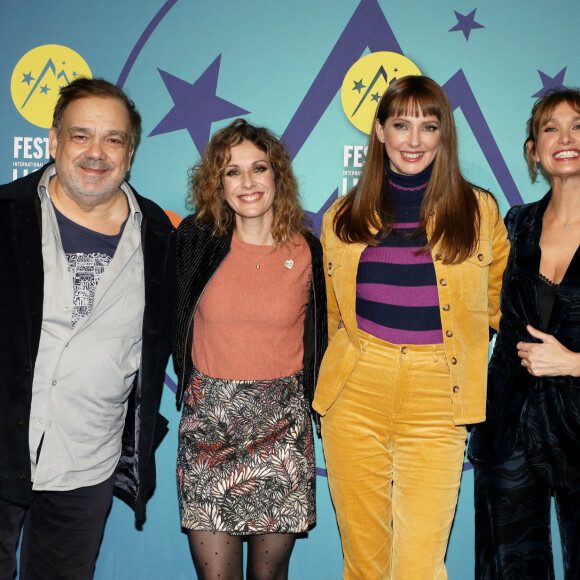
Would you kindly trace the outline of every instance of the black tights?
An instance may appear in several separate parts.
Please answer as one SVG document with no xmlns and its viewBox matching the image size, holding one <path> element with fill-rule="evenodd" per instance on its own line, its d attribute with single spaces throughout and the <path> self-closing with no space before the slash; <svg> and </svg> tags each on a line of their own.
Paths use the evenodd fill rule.
<svg viewBox="0 0 580 580">
<path fill-rule="evenodd" d="M 190 548 L 199 580 L 243 580 L 243 536 L 232 536 L 224 532 L 216 532 L 188 531 L 188 536 Z M 247 580 L 287 580 L 290 558 L 296 537 L 296 534 L 287 534 L 273 533 L 247 536 L 248 545 Z"/>
</svg>

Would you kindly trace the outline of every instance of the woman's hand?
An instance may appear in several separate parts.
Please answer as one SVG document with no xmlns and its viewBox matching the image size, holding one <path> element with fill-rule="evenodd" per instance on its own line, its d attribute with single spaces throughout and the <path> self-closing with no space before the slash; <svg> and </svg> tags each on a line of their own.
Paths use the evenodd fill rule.
<svg viewBox="0 0 580 580">
<path fill-rule="evenodd" d="M 540 343 L 531 343 L 521 342 L 517 343 L 518 355 L 521 359 L 521 363 L 531 375 L 539 377 L 546 376 L 580 376 L 580 354 L 571 351 L 562 345 L 554 336 L 542 332 L 528 325 L 527 330 L 533 337 L 543 341 Z"/>
</svg>

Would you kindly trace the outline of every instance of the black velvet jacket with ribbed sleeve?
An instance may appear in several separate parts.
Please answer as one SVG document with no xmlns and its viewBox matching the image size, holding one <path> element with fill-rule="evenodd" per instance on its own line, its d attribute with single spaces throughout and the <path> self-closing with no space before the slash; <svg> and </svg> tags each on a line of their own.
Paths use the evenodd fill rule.
<svg viewBox="0 0 580 580">
<path fill-rule="evenodd" d="M 213 235 L 211 226 L 196 223 L 194 215 L 190 215 L 182 221 L 177 231 L 177 306 L 174 324 L 173 347 L 173 359 L 178 380 L 177 405 L 181 404 L 187 381 L 192 370 L 191 352 L 193 333 L 193 318 L 195 310 L 206 287 L 229 253 L 233 230 L 221 236 Z M 306 313 L 303 342 L 304 346 L 304 389 L 308 402 L 312 402 L 319 367 L 327 342 L 325 282 L 323 268 L 322 250 L 319 240 L 311 233 L 302 234 L 311 250 L 312 264 L 312 279 Z"/>
</svg>

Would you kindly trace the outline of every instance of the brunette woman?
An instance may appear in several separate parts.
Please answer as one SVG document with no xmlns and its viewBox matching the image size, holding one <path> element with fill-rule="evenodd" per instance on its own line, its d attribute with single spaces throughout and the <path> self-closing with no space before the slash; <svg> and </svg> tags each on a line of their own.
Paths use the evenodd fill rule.
<svg viewBox="0 0 580 580">
<path fill-rule="evenodd" d="M 443 90 L 428 77 L 410 76 L 399 79 L 390 86 L 379 103 L 360 182 L 347 196 L 337 201 L 325 216 L 322 235 L 327 285 L 330 343 L 322 364 L 314 407 L 322 416 L 322 434 L 330 489 L 336 510 L 344 554 L 344 579 L 430 580 L 447 578 L 444 559 L 458 494 L 464 456 L 467 425 L 484 420 L 489 328 L 499 323 L 499 291 L 509 248 L 506 232 L 493 196 L 468 184 L 459 169 L 453 111 Z"/>
<path fill-rule="evenodd" d="M 304 227 L 304 213 L 299 202 L 297 185 L 287 153 L 278 139 L 269 131 L 238 119 L 214 135 L 200 162 L 191 171 L 191 198 L 197 212 L 183 221 L 177 232 L 178 260 L 178 304 L 174 346 L 174 358 L 179 379 L 177 401 L 185 400 L 179 435 L 177 475 L 182 527 L 186 530 L 199 579 L 243 579 L 242 538 L 248 537 L 247 579 L 285 579 L 296 534 L 307 531 L 315 522 L 315 468 L 310 409 L 318 368 L 326 342 L 326 310 L 320 242 Z"/>
<path fill-rule="evenodd" d="M 475 468 L 476 542 L 476 579 L 554 579 L 550 528 L 551 496 L 554 497 L 560 532 L 566 580 L 580 578 L 580 89 L 551 92 L 536 102 L 529 120 L 524 150 L 532 179 L 541 171 L 551 184 L 551 190 L 538 202 L 512 208 L 506 217 L 511 249 L 501 297 L 502 318 L 489 369 L 487 421 L 473 431 L 469 449 Z"/>
</svg>

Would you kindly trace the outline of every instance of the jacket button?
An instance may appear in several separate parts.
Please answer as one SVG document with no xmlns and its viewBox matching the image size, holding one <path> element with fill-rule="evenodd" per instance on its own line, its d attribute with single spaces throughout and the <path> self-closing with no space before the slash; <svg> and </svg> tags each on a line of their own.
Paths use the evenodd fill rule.
<svg viewBox="0 0 580 580">
<path fill-rule="evenodd" d="M 447 330 L 446 332 L 446 336 L 450 338 L 453 337 L 453 332 L 451 330 Z"/>
<path fill-rule="evenodd" d="M 328 263 L 328 271 L 330 274 L 330 272 L 332 268 L 332 263 L 330 263 L 332 262 Z"/>
<path fill-rule="evenodd" d="M 438 252 L 435 256 L 435 260 L 438 261 L 440 261 L 442 258 L 441 254 L 439 253 Z"/>
<path fill-rule="evenodd" d="M 453 392 L 456 393 L 460 390 L 459 386 L 454 386 L 453 388 Z"/>
<path fill-rule="evenodd" d="M 484 257 L 483 254 L 479 253 L 477 257 L 479 261 L 483 261 Z"/>
<path fill-rule="evenodd" d="M 456 365 L 457 363 L 457 359 L 454 357 L 451 358 L 451 363 L 452 365 Z"/>
<path fill-rule="evenodd" d="M 445 304 L 444 306 L 443 304 L 442 310 L 446 312 L 450 310 L 451 308 L 449 304 Z"/>
<path fill-rule="evenodd" d="M 17 478 L 21 480 L 25 480 L 26 479 L 26 475 L 23 473 L 19 473 L 21 474 L 18 474 Z"/>
<path fill-rule="evenodd" d="M 21 428 L 24 427 L 24 421 L 21 419 L 20 418 L 17 422 L 17 426 Z"/>
<path fill-rule="evenodd" d="M 405 346 L 401 347 L 401 352 L 402 354 L 406 354 L 407 352 L 407 348 L 408 347 Z"/>
<path fill-rule="evenodd" d="M 447 280 L 444 278 L 443 277 L 440 281 L 440 285 L 442 286 L 446 286 L 447 284 Z"/>
</svg>

